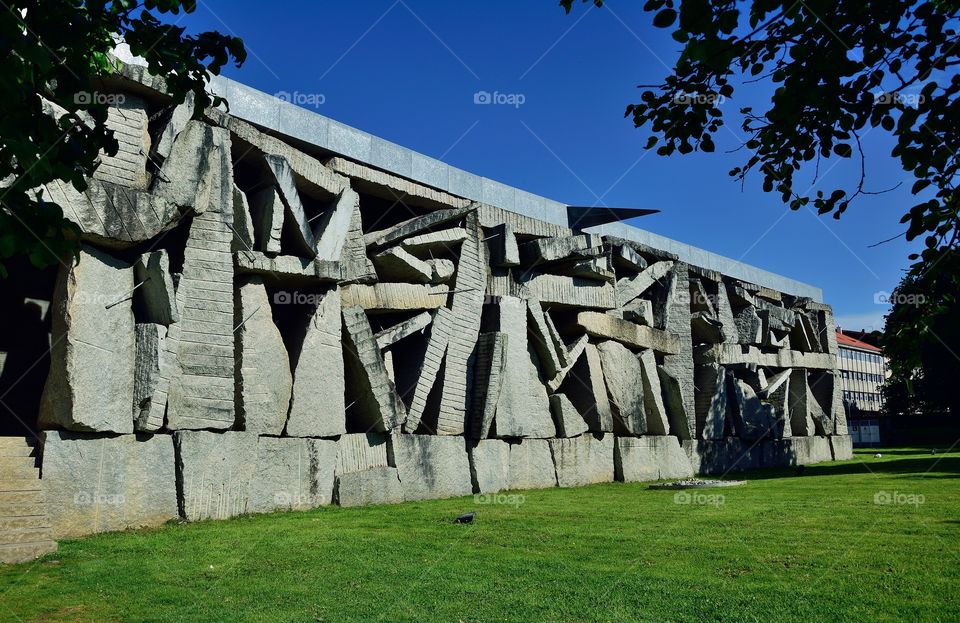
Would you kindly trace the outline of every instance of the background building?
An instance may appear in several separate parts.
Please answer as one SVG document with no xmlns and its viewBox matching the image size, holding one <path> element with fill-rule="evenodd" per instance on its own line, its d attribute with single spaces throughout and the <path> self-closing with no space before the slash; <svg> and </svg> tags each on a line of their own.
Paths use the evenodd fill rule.
<svg viewBox="0 0 960 623">
<path fill-rule="evenodd" d="M 882 392 L 881 387 L 887 377 L 887 361 L 880 348 L 847 334 L 838 328 L 837 333 L 838 355 L 838 366 L 841 378 L 843 404 L 848 418 L 850 433 L 855 445 L 867 446 L 880 444 L 880 416 L 883 409 Z"/>
</svg>

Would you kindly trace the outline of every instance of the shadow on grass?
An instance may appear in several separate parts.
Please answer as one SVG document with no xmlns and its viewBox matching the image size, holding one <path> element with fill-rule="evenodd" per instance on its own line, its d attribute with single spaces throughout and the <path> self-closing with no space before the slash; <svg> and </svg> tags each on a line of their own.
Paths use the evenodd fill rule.
<svg viewBox="0 0 960 623">
<path fill-rule="evenodd" d="M 901 474 L 906 477 L 921 478 L 960 478 L 960 457 L 932 455 L 928 457 L 916 457 L 915 451 L 912 458 L 889 460 L 878 460 L 870 459 L 862 461 L 856 458 L 849 462 L 808 465 L 802 470 L 802 477 L 829 476 L 848 474 Z M 763 469 L 735 474 L 735 478 L 747 480 L 762 480 L 798 476 L 798 468 L 792 467 Z M 934 473 L 927 474 L 928 470 Z"/>
</svg>

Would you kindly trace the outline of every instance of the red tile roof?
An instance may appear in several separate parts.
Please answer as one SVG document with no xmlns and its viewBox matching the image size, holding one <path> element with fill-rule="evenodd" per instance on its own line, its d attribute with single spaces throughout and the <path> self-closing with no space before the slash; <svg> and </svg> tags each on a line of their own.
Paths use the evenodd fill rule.
<svg viewBox="0 0 960 623">
<path fill-rule="evenodd" d="M 852 347 L 872 351 L 878 353 L 882 353 L 881 349 L 865 342 L 858 340 L 846 335 L 839 330 L 836 332 L 837 340 L 839 345 Z"/>
</svg>

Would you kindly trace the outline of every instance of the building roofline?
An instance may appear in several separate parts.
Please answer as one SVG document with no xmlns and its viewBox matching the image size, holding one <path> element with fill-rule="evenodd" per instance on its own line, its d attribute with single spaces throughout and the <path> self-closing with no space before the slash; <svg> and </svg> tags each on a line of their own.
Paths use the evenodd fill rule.
<svg viewBox="0 0 960 623">
<path fill-rule="evenodd" d="M 212 76 L 209 90 L 229 102 L 231 115 L 286 137 L 458 196 L 569 228 L 567 205 L 463 170 L 329 118 L 223 76 Z M 584 229 L 592 233 L 615 235 L 676 254 L 682 261 L 757 285 L 823 302 L 823 294 L 820 288 L 623 223 L 612 223 Z M 124 43 L 114 49 L 114 55 L 124 63 L 142 65 L 144 61 L 133 56 Z"/>
</svg>

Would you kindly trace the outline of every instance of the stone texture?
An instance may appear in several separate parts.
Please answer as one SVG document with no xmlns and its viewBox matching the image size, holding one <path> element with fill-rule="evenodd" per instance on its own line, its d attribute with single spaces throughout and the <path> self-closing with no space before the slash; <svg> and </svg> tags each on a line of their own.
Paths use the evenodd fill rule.
<svg viewBox="0 0 960 623">
<path fill-rule="evenodd" d="M 492 228 L 488 237 L 488 247 L 492 266 L 503 268 L 515 267 L 520 265 L 520 258 L 517 240 L 512 226 L 508 223 L 503 223 Z"/>
<path fill-rule="evenodd" d="M 554 378 L 564 366 L 554 335 L 555 330 L 551 331 L 540 303 L 535 299 L 527 299 L 529 318 L 529 332 L 531 339 L 531 343 L 538 356 L 540 365 L 547 378 Z M 565 352 L 565 347 L 561 345 Z"/>
<path fill-rule="evenodd" d="M 574 487 L 614 481 L 614 435 L 607 434 L 598 438 L 591 435 L 585 435 L 574 438 L 549 440 L 550 448 L 554 463 L 558 485 L 562 487 Z"/>
<path fill-rule="evenodd" d="M 177 431 L 174 435 L 176 458 L 177 481 L 181 490 L 179 502 L 181 515 L 191 521 L 207 519 L 225 519 L 249 512 L 250 485 L 257 469 L 257 454 L 258 438 L 255 433 L 243 432 Z"/>
<path fill-rule="evenodd" d="M 674 266 L 673 261 L 661 261 L 650 266 L 635 276 L 620 279 L 616 285 L 616 300 L 618 308 L 624 306 L 641 295 L 657 283 L 664 285 L 664 277 L 671 272 Z"/>
<path fill-rule="evenodd" d="M 577 314 L 577 323 L 587 334 L 600 339 L 615 340 L 627 346 L 639 349 L 652 349 L 658 352 L 674 354 L 680 352 L 681 344 L 676 336 L 667 332 L 650 327 L 635 324 L 608 314 L 586 311 Z M 689 336 L 689 322 L 687 332 Z"/>
<path fill-rule="evenodd" d="M 429 332 L 425 352 L 413 391 L 412 397 L 404 425 L 404 431 L 412 433 L 419 428 L 426 409 L 429 396 L 437 380 L 449 342 L 452 325 L 452 312 L 444 307 L 438 310 Z"/>
<path fill-rule="evenodd" d="M 789 410 L 792 434 L 798 436 L 808 436 L 816 434 L 813 416 L 815 414 L 822 418 L 823 414 L 816 402 L 809 388 L 806 370 L 792 370 L 789 387 Z"/>
<path fill-rule="evenodd" d="M 378 283 L 370 285 L 349 285 L 342 288 L 343 306 L 348 307 L 357 306 L 375 313 L 394 312 L 435 309 L 446 306 L 450 289 L 446 286 L 434 286 L 400 283 Z"/>
<path fill-rule="evenodd" d="M 462 227 L 451 228 L 413 236 L 402 241 L 401 245 L 403 249 L 409 252 L 422 254 L 429 253 L 443 253 L 457 249 L 463 241 L 467 239 L 468 235 L 467 229 Z"/>
<path fill-rule="evenodd" d="M 346 349 L 345 354 L 346 368 L 352 372 L 352 378 L 356 385 L 352 389 L 356 398 L 355 410 L 358 418 L 358 424 L 368 430 L 379 432 L 388 432 L 401 425 L 406 417 L 406 410 L 397 393 L 394 383 L 390 379 L 382 357 L 368 320 L 362 309 L 355 307 L 349 307 L 342 310 Z"/>
<path fill-rule="evenodd" d="M 235 319 L 237 327 L 235 334 L 237 354 L 237 408 L 238 424 L 241 430 L 267 435 L 278 435 L 283 431 L 290 405 L 292 382 L 289 358 L 279 330 L 274 322 L 267 292 L 260 278 L 254 277 L 239 285 L 236 298 L 236 312 Z"/>
<path fill-rule="evenodd" d="M 450 306 L 452 314 L 450 336 L 444 365 L 437 428 L 437 435 L 462 435 L 466 426 L 465 418 L 470 409 L 468 388 L 472 385 L 470 366 L 479 333 L 484 299 L 487 260 L 477 216 L 472 213 L 465 218 L 468 237 L 462 244 Z"/>
<path fill-rule="evenodd" d="M 111 130 L 118 144 L 117 153 L 112 156 L 102 152 L 99 157 L 100 163 L 93 175 L 94 179 L 110 182 L 144 191 L 149 183 L 150 177 L 146 170 L 147 159 L 146 154 L 150 153 L 151 138 L 148 129 L 148 118 L 144 101 L 140 98 L 125 94 L 122 100 L 107 108 L 106 129 Z"/>
<path fill-rule="evenodd" d="M 172 430 L 185 429 L 228 429 L 233 427 L 235 420 L 234 286 L 232 257 L 230 252 L 233 235 L 230 229 L 231 214 L 210 210 L 194 217 L 186 244 L 182 274 L 177 289 L 177 304 L 182 319 L 168 330 L 167 345 L 170 352 L 175 353 L 177 365 L 171 374 L 167 399 L 167 428 Z"/>
<path fill-rule="evenodd" d="M 346 433 L 345 406 L 345 374 L 342 343 L 341 298 L 338 288 L 328 291 L 310 312 L 302 334 L 298 333 L 294 342 L 301 344 L 299 352 L 293 353 L 293 376 L 289 415 L 286 420 L 285 435 L 299 437 L 330 437 Z"/>
<path fill-rule="evenodd" d="M 316 246 L 317 242 L 299 195 L 295 180 L 293 171 L 288 161 L 282 156 L 268 153 L 264 158 L 276 181 L 276 187 L 283 204 L 291 242 L 297 254 L 307 257 L 312 258 L 316 255 Z"/>
<path fill-rule="evenodd" d="M 643 386 L 643 397 L 646 416 L 647 433 L 651 435 L 668 435 L 671 431 L 666 408 L 664 404 L 659 372 L 654 353 L 650 349 L 640 352 L 639 358 L 641 367 Z"/>
<path fill-rule="evenodd" d="M 636 355 L 620 344 L 613 341 L 606 341 L 598 345 L 599 352 L 613 415 L 614 431 L 623 435 L 644 435 L 647 431 L 647 425 L 644 402 L 642 367 Z"/>
<path fill-rule="evenodd" d="M 562 355 L 561 359 L 566 362 L 563 368 L 551 379 L 547 383 L 547 388 L 548 392 L 556 392 L 564 382 L 583 354 L 589 343 L 589 339 L 586 335 L 582 335 L 568 348 L 565 347 L 560 351 Z"/>
<path fill-rule="evenodd" d="M 666 297 L 661 306 L 663 327 L 667 333 L 675 336 L 678 347 L 676 351 L 667 353 L 663 359 L 663 369 L 677 380 L 683 400 L 684 409 L 687 419 L 687 426 L 677 426 L 675 433 L 684 439 L 692 438 L 695 434 L 696 428 L 694 398 L 694 361 L 690 317 L 689 280 L 688 265 L 677 261 L 670 270 L 666 292 Z"/>
<path fill-rule="evenodd" d="M 393 247 L 374 256 L 373 261 L 379 277 L 384 281 L 396 281 L 427 284 L 433 281 L 433 270 L 431 266 L 400 247 Z"/>
<path fill-rule="evenodd" d="M 210 211 L 232 213 L 232 176 L 231 140 L 229 131 L 192 119 L 177 136 L 172 146 L 169 157 L 164 162 L 160 172 L 154 177 L 151 191 L 155 196 L 166 200 L 183 209 L 191 208 L 196 215 Z"/>
<path fill-rule="evenodd" d="M 392 467 L 376 467 L 365 470 L 336 475 L 335 493 L 337 502 L 341 507 L 350 507 L 400 503 L 405 500 L 397 469 Z"/>
<path fill-rule="evenodd" d="M 614 458 L 616 480 L 623 482 L 631 482 L 688 478 L 695 474 L 689 458 L 682 448 L 677 438 L 672 436 L 644 436 L 639 438 L 625 437 L 617 437 Z"/>
<path fill-rule="evenodd" d="M 144 436 L 126 435 L 107 437 L 57 431 L 43 432 L 42 483 L 49 517 L 55 538 L 74 538 L 94 533 L 160 525 L 178 516 L 176 479 L 174 472 L 174 448 L 172 438 L 167 435 Z"/>
<path fill-rule="evenodd" d="M 405 500 L 433 499 L 469 495 L 472 491 L 469 460 L 463 438 L 426 435 L 397 434 L 392 436 L 390 445 L 393 461 L 398 471 Z"/>
<path fill-rule="evenodd" d="M 758 395 L 761 400 L 772 408 L 776 423 L 773 430 L 773 435 L 778 438 L 791 437 L 792 433 L 791 417 L 789 409 L 790 397 L 790 388 L 791 368 L 776 373 L 761 390 Z"/>
<path fill-rule="evenodd" d="M 135 274 L 131 266 L 93 248 L 82 247 L 78 263 L 61 268 L 53 296 L 50 370 L 40 402 L 39 427 L 44 428 L 64 428 L 68 430 L 125 433 L 133 433 L 133 419 L 131 411 L 134 395 L 135 340 L 134 319 L 131 302 Z"/>
<path fill-rule="evenodd" d="M 725 437 L 726 419 L 728 400 L 726 376 L 726 370 L 717 364 L 696 365 L 695 383 L 697 388 L 696 411 L 697 430 L 700 438 L 710 440 L 718 440 Z"/>
<path fill-rule="evenodd" d="M 504 271 L 500 269 L 492 272 L 487 284 L 487 295 L 500 297 L 508 296 L 538 299 L 542 303 L 557 307 L 581 307 L 597 309 L 613 309 L 615 305 L 615 292 L 612 284 L 583 278 L 539 273 L 535 271 Z"/>
<path fill-rule="evenodd" d="M 248 512 L 261 513 L 283 510 L 308 509 L 331 504 L 333 498 L 334 480 L 334 469 L 337 452 L 337 443 L 330 440 L 260 437 L 257 444 L 256 468 L 251 479 Z"/>
<path fill-rule="evenodd" d="M 456 266 L 451 260 L 445 259 L 428 259 L 424 261 L 431 268 L 431 283 L 436 284 L 447 283 L 452 279 L 456 271 Z"/>
<path fill-rule="evenodd" d="M 696 472 L 703 475 L 725 475 L 732 472 L 739 472 L 761 467 L 764 453 L 763 445 L 729 437 L 721 440 L 684 440 L 683 447 Z"/>
<path fill-rule="evenodd" d="M 250 207 L 255 228 L 257 249 L 270 254 L 281 254 L 281 238 L 284 221 L 284 209 L 282 201 L 275 186 L 267 186 L 250 196 Z"/>
<path fill-rule="evenodd" d="M 469 452 L 472 484 L 475 493 L 490 494 L 509 489 L 511 485 L 510 478 L 510 457 L 511 445 L 505 441 L 494 439 L 483 439 L 469 445 Z"/>
<path fill-rule="evenodd" d="M 587 423 L 574 406 L 567 396 L 560 394 L 554 394 L 550 396 L 550 408 L 553 415 L 558 437 L 576 437 L 588 431 Z"/>
<path fill-rule="evenodd" d="M 165 325 L 169 325 L 180 320 L 180 314 L 177 305 L 175 287 L 173 276 L 170 271 L 168 251 L 159 250 L 144 254 L 134 265 L 134 272 L 137 288 L 134 294 L 135 304 L 143 321 Z"/>
<path fill-rule="evenodd" d="M 686 410 L 687 406 L 681 382 L 665 366 L 658 366 L 657 370 L 663 395 L 664 402 L 669 423 L 669 432 L 683 440 L 695 437 L 697 428 L 691 427 L 691 419 Z"/>
<path fill-rule="evenodd" d="M 746 307 L 735 314 L 734 320 L 737 330 L 738 340 L 738 344 L 759 345 L 763 340 L 763 323 L 754 307 Z"/>
<path fill-rule="evenodd" d="M 162 379 L 162 370 L 169 365 L 165 343 L 167 328 L 162 324 L 145 323 L 136 325 L 135 330 L 136 349 L 134 383 L 133 417 L 135 430 L 143 432 L 155 432 L 161 429 L 164 423 L 165 393 L 159 407 L 153 408 Z"/>
<path fill-rule="evenodd" d="M 587 423 L 590 431 L 596 433 L 613 432 L 613 411 L 609 400 L 599 351 L 595 345 L 586 342 L 583 355 L 573 367 L 568 378 L 563 385 L 566 394 Z"/>
<path fill-rule="evenodd" d="M 317 232 L 315 250 L 316 258 L 320 260 L 335 261 L 341 260 L 345 250 L 354 212 L 359 210 L 359 195 L 350 188 L 345 188 L 329 208 L 317 218 L 315 228 Z"/>
<path fill-rule="evenodd" d="M 504 297 L 494 302 L 499 332 L 506 334 L 506 357 L 503 375 L 503 383 L 496 411 L 495 421 L 497 437 L 523 437 L 546 438 L 554 436 L 555 432 L 546 391 L 539 379 L 533 360 L 534 354 L 528 339 L 526 302 L 518 298 Z"/>
<path fill-rule="evenodd" d="M 833 460 L 838 461 L 851 460 L 853 457 L 853 448 L 851 435 L 834 435 L 829 437 Z"/>
<path fill-rule="evenodd" d="M 548 488 L 557 486 L 556 474 L 548 441 L 539 439 L 528 439 L 510 445 L 509 489 L 525 489 Z"/>
<path fill-rule="evenodd" d="M 603 253 L 601 236 L 593 234 L 578 234 L 572 236 L 543 238 L 537 239 L 520 245 L 520 257 L 522 261 L 534 264 L 580 258 L 591 258 Z"/>
<path fill-rule="evenodd" d="M 735 377 L 732 372 L 727 371 L 727 376 L 733 404 L 732 419 L 738 437 L 745 440 L 755 440 L 775 435 L 777 424 L 776 415 L 772 406 L 761 401 L 754 389 L 744 381 Z"/>
<path fill-rule="evenodd" d="M 381 231 L 365 235 L 367 246 L 384 247 L 446 224 L 459 221 L 476 210 L 476 204 L 467 207 L 437 210 Z"/>
<path fill-rule="evenodd" d="M 835 366 L 835 356 L 822 353 L 805 353 L 782 348 L 776 352 L 762 352 L 758 347 L 737 345 L 719 344 L 715 345 L 697 347 L 694 356 L 694 360 L 696 364 L 715 362 L 727 366 L 735 366 L 754 365 L 769 368 L 805 368 L 809 370 L 833 370 Z"/>
<path fill-rule="evenodd" d="M 423 331 L 431 322 L 433 318 L 429 312 L 423 312 L 415 316 L 392 326 L 377 333 L 375 337 L 378 347 L 382 349 L 386 348 L 407 337 Z"/>
<path fill-rule="evenodd" d="M 336 471 L 338 475 L 353 472 L 362 471 L 377 467 L 385 467 L 389 465 L 388 454 L 388 440 L 385 435 L 377 433 L 353 433 L 340 436 L 337 442 L 336 461 Z"/>
<path fill-rule="evenodd" d="M 471 434 L 474 439 L 484 439 L 489 436 L 505 379 L 504 374 L 506 364 L 508 336 L 504 333 L 480 333 L 477 345 L 477 355 L 474 367 L 474 390 L 472 406 Z"/>
</svg>

